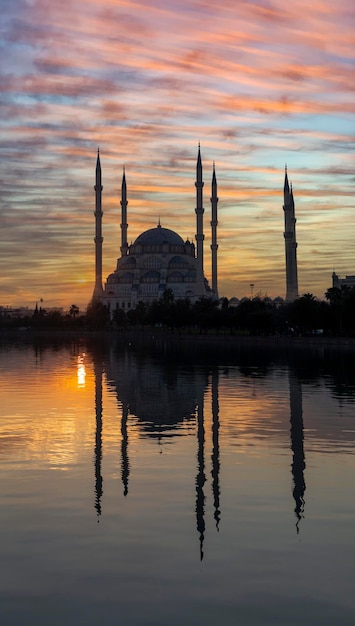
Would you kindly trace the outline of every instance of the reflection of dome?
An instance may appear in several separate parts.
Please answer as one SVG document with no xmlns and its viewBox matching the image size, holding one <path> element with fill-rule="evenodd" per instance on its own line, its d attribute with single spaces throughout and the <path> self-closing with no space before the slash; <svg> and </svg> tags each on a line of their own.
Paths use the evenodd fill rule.
<svg viewBox="0 0 355 626">
<path fill-rule="evenodd" d="M 169 354 L 163 356 L 159 351 L 159 358 L 135 351 L 132 347 L 126 351 L 111 351 L 110 358 L 105 364 L 108 388 L 117 394 L 118 401 L 126 407 L 129 414 L 137 418 L 137 427 L 141 434 L 145 433 L 150 436 L 169 437 L 179 434 L 182 423 L 195 420 L 197 399 L 202 397 L 208 382 L 207 377 L 188 362 L 178 362 L 177 357 L 171 359 Z"/>
<path fill-rule="evenodd" d="M 146 231 L 139 235 L 134 244 L 135 245 L 162 245 L 165 243 L 172 245 L 184 246 L 184 242 L 182 238 L 176 233 L 170 229 L 164 228 L 159 225 L 155 228 L 150 229 Z"/>
</svg>

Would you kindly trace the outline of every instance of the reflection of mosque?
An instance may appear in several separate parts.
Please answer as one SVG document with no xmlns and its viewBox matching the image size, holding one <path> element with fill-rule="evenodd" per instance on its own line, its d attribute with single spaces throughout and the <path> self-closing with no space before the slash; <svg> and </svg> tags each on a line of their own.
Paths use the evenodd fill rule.
<svg viewBox="0 0 355 626">
<path fill-rule="evenodd" d="M 107 385 L 110 390 L 116 392 L 119 401 L 123 407 L 129 407 L 129 414 L 135 416 L 139 421 L 140 432 L 145 433 L 151 437 L 172 437 L 178 434 L 178 429 L 182 422 L 191 422 L 192 426 L 196 410 L 197 399 L 204 390 L 208 382 L 206 375 L 192 366 L 177 367 L 173 359 L 161 357 L 153 359 L 150 355 L 140 354 L 138 359 L 132 350 L 128 349 L 123 353 L 115 353 L 111 351 L 106 367 Z"/>
<path fill-rule="evenodd" d="M 210 385 L 211 393 L 211 485 L 215 525 L 218 532 L 221 517 L 220 498 L 220 468 L 218 378 L 218 366 L 213 366 L 209 371 L 186 364 L 180 368 L 170 360 L 156 359 L 140 354 L 138 359 L 133 352 L 127 350 L 121 353 L 111 352 L 105 361 L 94 358 L 96 430 L 94 458 L 95 476 L 95 508 L 99 518 L 102 512 L 101 503 L 103 492 L 103 480 L 101 471 L 102 457 L 102 378 L 105 369 L 107 387 L 117 395 L 121 409 L 121 476 L 124 497 L 128 495 L 130 470 L 129 453 L 128 418 L 133 415 L 138 420 L 140 432 L 150 437 L 162 438 L 176 436 L 183 422 L 191 424 L 191 429 L 196 427 L 197 437 L 197 451 L 195 489 L 195 509 L 196 527 L 199 539 L 201 561 L 204 555 L 205 521 L 205 498 L 206 468 L 205 447 L 206 439 L 204 409 L 205 391 Z M 305 459 L 303 443 L 302 393 L 301 384 L 295 375 L 289 372 L 290 409 L 290 431 L 291 449 L 293 455 L 291 469 L 293 480 L 293 497 L 295 502 L 296 528 L 299 533 L 299 524 L 304 512 L 304 501 L 305 483 L 304 479 Z"/>
</svg>

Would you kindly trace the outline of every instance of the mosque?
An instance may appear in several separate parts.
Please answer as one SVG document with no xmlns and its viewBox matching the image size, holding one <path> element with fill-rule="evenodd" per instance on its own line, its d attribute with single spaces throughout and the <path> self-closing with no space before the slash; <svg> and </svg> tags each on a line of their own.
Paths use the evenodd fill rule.
<svg viewBox="0 0 355 626">
<path fill-rule="evenodd" d="M 210 286 L 204 274 L 204 269 L 203 186 L 204 188 L 201 154 L 199 145 L 197 158 L 195 187 L 196 191 L 196 228 L 195 243 L 188 240 L 184 241 L 179 234 L 161 225 L 160 220 L 157 226 L 141 233 L 132 244 L 128 245 L 127 200 L 127 189 L 125 171 L 123 171 L 121 191 L 121 255 L 117 261 L 116 269 L 109 275 L 103 288 L 102 273 L 102 215 L 102 179 L 99 151 L 96 164 L 95 205 L 95 283 L 93 299 L 107 305 L 111 316 L 116 309 L 126 310 L 135 309 L 139 302 L 149 305 L 154 301 L 162 298 L 166 290 L 170 290 L 176 299 L 188 298 L 192 304 L 203 297 L 218 299 L 217 256 L 218 245 L 217 240 L 217 207 L 218 203 L 216 174 L 214 164 L 211 185 L 211 268 L 212 278 Z M 286 167 L 284 185 L 284 226 L 286 281 L 286 302 L 291 302 L 298 297 L 297 254 L 295 207 L 292 186 L 289 185 Z M 230 304 L 234 307 L 234 301 L 239 302 L 238 298 L 232 298 Z"/>
<path fill-rule="evenodd" d="M 102 184 L 100 154 L 97 155 L 95 192 L 96 196 L 95 211 L 95 284 L 93 298 L 109 306 L 110 313 L 119 308 L 125 310 L 134 309 L 140 301 L 148 305 L 161 298 L 167 289 L 171 290 L 175 299 L 188 298 L 193 303 L 202 297 L 218 298 L 217 273 L 217 206 L 218 202 L 216 173 L 213 165 L 211 189 L 211 223 L 212 286 L 209 285 L 204 273 L 203 189 L 202 161 L 199 145 L 196 169 L 196 231 L 196 245 L 188 240 L 184 241 L 180 235 L 160 224 L 140 234 L 132 244 L 128 245 L 127 236 L 128 227 L 127 220 L 127 190 L 125 170 L 123 174 L 121 192 L 121 255 L 118 259 L 116 268 L 108 277 L 103 288 L 102 283 Z"/>
</svg>

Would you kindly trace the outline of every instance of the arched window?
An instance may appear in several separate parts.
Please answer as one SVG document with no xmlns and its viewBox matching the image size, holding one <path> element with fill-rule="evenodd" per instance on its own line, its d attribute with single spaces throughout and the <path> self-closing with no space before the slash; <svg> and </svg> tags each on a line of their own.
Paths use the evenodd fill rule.
<svg viewBox="0 0 355 626">
<path fill-rule="evenodd" d="M 161 259 L 158 257 L 154 256 L 150 256 L 143 260 L 143 267 L 147 269 L 152 269 L 152 270 L 161 268 Z"/>
<path fill-rule="evenodd" d="M 170 260 L 169 264 L 169 268 L 173 269 L 177 268 L 182 269 L 186 269 L 190 266 L 189 265 L 185 259 L 183 257 L 179 256 L 175 256 Z"/>
<path fill-rule="evenodd" d="M 113 273 L 112 274 L 108 276 L 107 280 L 107 284 L 113 284 L 118 283 L 118 278 L 117 274 Z"/>
<path fill-rule="evenodd" d="M 147 272 L 141 277 L 141 282 L 144 283 L 158 283 L 160 279 L 160 273 L 152 270 Z"/>
<path fill-rule="evenodd" d="M 120 269 L 135 269 L 136 265 L 136 261 L 135 257 L 134 257 L 127 256 L 120 259 L 119 260 L 119 265 Z"/>
<path fill-rule="evenodd" d="M 185 282 L 190 282 L 188 283 L 196 282 L 196 270 L 192 269 L 186 274 L 185 278 Z"/>
<path fill-rule="evenodd" d="M 169 274 L 167 278 L 167 282 L 174 283 L 183 282 L 184 280 L 183 274 L 181 272 L 175 271 Z"/>
<path fill-rule="evenodd" d="M 133 281 L 134 274 L 131 272 L 125 272 L 120 276 L 119 281 L 121 283 L 132 283 Z"/>
</svg>

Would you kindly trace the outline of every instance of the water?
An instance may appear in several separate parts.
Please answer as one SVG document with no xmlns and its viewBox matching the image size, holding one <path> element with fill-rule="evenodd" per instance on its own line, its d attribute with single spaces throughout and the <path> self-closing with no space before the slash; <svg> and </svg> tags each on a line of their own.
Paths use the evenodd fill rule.
<svg viewBox="0 0 355 626">
<path fill-rule="evenodd" d="M 1 436 L 0 441 L 0 619 L 2 625 L 168 626 L 300 625 L 353 625 L 355 621 L 354 575 L 355 551 L 355 379 L 352 354 L 277 353 L 260 350 L 216 354 L 140 348 L 134 343 L 135 342 L 51 341 L 3 342 L 0 351 Z"/>
</svg>

